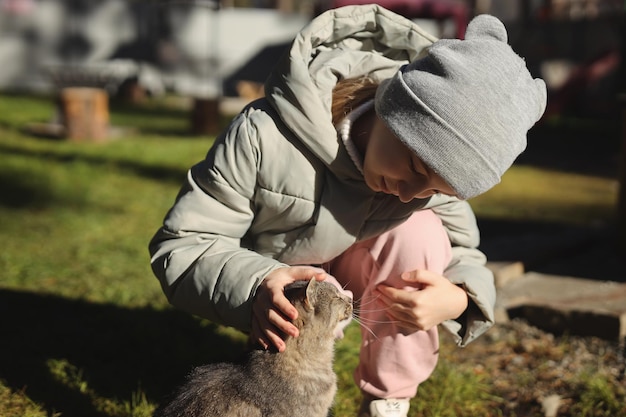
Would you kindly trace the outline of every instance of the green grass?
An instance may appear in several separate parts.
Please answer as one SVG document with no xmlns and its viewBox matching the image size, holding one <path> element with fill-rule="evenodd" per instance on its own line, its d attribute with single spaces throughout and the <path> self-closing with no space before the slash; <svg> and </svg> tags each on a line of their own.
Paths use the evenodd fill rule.
<svg viewBox="0 0 626 417">
<path fill-rule="evenodd" d="M 585 225 L 597 223 L 609 224 L 615 220 L 618 190 L 618 182 L 606 178 L 525 166 L 516 165 L 503 175 L 502 182 L 486 193 L 471 200 L 472 207 L 480 217 L 487 218 L 580 224 Z"/>
<path fill-rule="evenodd" d="M 29 123 L 50 121 L 55 111 L 52 98 L 0 95 L 0 286 L 0 416 L 111 416 L 149 416 L 160 399 L 174 387 L 191 367 L 211 361 L 231 360 L 245 349 L 245 338 L 238 332 L 190 316 L 169 307 L 149 266 L 147 243 L 173 201 L 187 168 L 205 155 L 213 138 L 187 135 L 188 111 L 183 107 L 159 100 L 137 107 L 112 102 L 112 123 L 129 129 L 122 137 L 100 144 L 71 142 L 34 137 L 23 130 Z M 567 206 L 572 221 L 583 222 L 610 217 L 617 191 L 614 181 L 524 167 L 514 167 L 497 188 L 474 202 L 479 215 L 539 220 L 562 220 L 562 209 Z M 498 416 L 499 399 L 494 394 L 488 377 L 445 360 L 456 352 L 444 342 L 442 361 L 432 378 L 421 387 L 419 399 L 413 402 L 413 416 Z M 334 415 L 353 416 L 360 396 L 352 381 L 352 371 L 357 359 L 359 331 L 353 324 L 337 347 L 337 369 L 340 387 Z M 610 411 L 616 393 L 592 378 L 581 383 L 596 387 L 588 391 L 588 402 L 604 401 Z M 605 415 L 581 408 L 583 415 Z M 562 193 L 546 185 L 547 177 Z M 580 206 L 580 210 L 571 210 L 571 203 Z"/>
<path fill-rule="evenodd" d="M 608 382 L 609 379 L 593 370 L 588 370 L 590 372 L 581 374 L 578 382 L 580 386 L 579 390 L 581 394 L 574 406 L 572 411 L 574 415 L 582 417 L 611 417 L 621 415 L 626 411 L 626 407 L 624 404 L 624 398 L 626 398 L 626 387 L 616 387 Z"/>
</svg>

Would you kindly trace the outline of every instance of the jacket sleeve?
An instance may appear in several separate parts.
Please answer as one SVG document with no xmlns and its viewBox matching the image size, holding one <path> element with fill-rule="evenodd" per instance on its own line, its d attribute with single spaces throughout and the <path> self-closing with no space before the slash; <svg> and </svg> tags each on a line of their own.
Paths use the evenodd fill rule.
<svg viewBox="0 0 626 417">
<path fill-rule="evenodd" d="M 246 116 L 242 113 L 216 142 L 204 160 L 190 169 L 185 182 L 173 206 L 165 217 L 164 223 L 152 239 L 149 246 L 152 269 L 159 280 L 165 294 L 172 305 L 196 315 L 246 331 L 250 329 L 252 300 L 259 284 L 270 271 L 286 265 L 242 247 L 241 240 L 249 229 L 254 215 L 252 202 L 257 176 L 258 159 L 256 131 Z"/>
<path fill-rule="evenodd" d="M 446 321 L 441 325 L 453 335 L 458 345 L 465 346 L 489 329 L 494 323 L 494 311 L 496 299 L 496 292 L 493 274 L 486 266 L 486 257 L 478 248 L 480 237 L 475 217 L 470 205 L 466 202 L 455 198 L 438 195 L 432 198 L 427 207 L 432 209 L 440 218 L 446 229 L 452 245 L 452 260 L 445 272 L 446 277 L 453 283 L 463 287 L 467 292 L 470 302 L 467 310 L 459 319 Z"/>
</svg>

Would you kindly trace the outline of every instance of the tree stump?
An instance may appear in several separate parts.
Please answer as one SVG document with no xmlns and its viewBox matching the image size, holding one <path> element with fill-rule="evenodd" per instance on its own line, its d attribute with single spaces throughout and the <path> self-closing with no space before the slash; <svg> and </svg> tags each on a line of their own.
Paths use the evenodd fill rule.
<svg viewBox="0 0 626 417">
<path fill-rule="evenodd" d="M 219 99 L 206 99 L 196 98 L 193 103 L 193 107 L 191 117 L 191 128 L 193 134 L 206 135 L 212 135 L 218 133 L 220 128 L 220 120 Z"/>
<path fill-rule="evenodd" d="M 61 90 L 60 97 L 60 108 L 62 123 L 65 129 L 67 139 L 74 141 L 103 141 L 107 139 L 109 128 L 109 118 L 108 95 L 106 90 L 97 88 L 75 87 L 69 87 Z"/>
<path fill-rule="evenodd" d="M 626 96 L 622 98 L 622 105 L 621 114 L 622 118 L 621 143 L 621 157 L 619 169 L 619 189 L 617 209 L 619 236 L 618 238 L 622 253 L 626 256 Z"/>
</svg>

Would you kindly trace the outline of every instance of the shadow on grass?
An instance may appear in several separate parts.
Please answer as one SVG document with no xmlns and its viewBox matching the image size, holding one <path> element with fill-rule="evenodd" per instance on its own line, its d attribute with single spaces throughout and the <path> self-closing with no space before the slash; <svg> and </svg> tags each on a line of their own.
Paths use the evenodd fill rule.
<svg viewBox="0 0 626 417">
<path fill-rule="evenodd" d="M 0 206 L 12 208 L 20 208 L 24 207 L 39 208 L 45 207 L 52 203 L 55 198 L 49 186 L 47 178 L 37 177 L 22 175 L 16 170 L 7 170 L 0 168 Z"/>
<path fill-rule="evenodd" d="M 238 359 L 245 348 L 244 343 L 217 332 L 217 326 L 196 319 L 185 313 L 171 309 L 161 311 L 149 308 L 129 309 L 113 305 L 95 304 L 48 295 L 0 289 L 0 338 L 0 377 L 14 390 L 25 389 L 28 396 L 51 412 L 61 412 L 64 417 L 95 416 L 104 415 L 96 410 L 88 395 L 56 378 L 51 370 L 58 361 L 71 364 L 88 387 L 100 397 L 123 401 L 130 400 L 131 394 L 141 390 L 151 401 L 158 402 L 177 385 L 191 368 L 200 364 Z"/>
<path fill-rule="evenodd" d="M 109 98 L 109 114 L 112 127 L 135 129 L 143 135 L 151 135 L 168 136 L 173 139 L 180 138 L 194 138 L 205 139 L 207 135 L 194 133 L 192 129 L 192 105 L 191 101 L 187 104 L 183 102 L 176 104 L 169 103 L 167 99 L 148 99 L 140 103 L 133 103 L 121 98 L 113 96 Z M 12 112 L 8 115 L 0 113 L 0 127 L 9 130 L 17 130 L 26 135 L 43 138 L 52 138 L 45 135 L 37 134 L 26 126 L 35 122 L 43 124 L 53 122 L 59 122 L 58 94 L 41 95 L 31 94 L 2 92 L 1 96 L 11 103 L 15 109 L 20 106 L 27 111 L 20 114 Z M 234 115 L 222 115 L 219 119 L 218 127 L 223 128 L 227 126 Z"/>
<path fill-rule="evenodd" d="M 618 120 L 584 120 L 568 119 L 555 124 L 545 123 L 540 123 L 531 129 L 528 134 L 528 145 L 525 151 L 517 158 L 516 163 L 535 167 L 607 178 L 617 178 L 619 167 L 621 140 L 621 127 Z"/>
<path fill-rule="evenodd" d="M 481 249 L 487 256 L 490 261 L 502 262 L 521 261 L 527 271 L 597 280 L 607 280 L 621 282 L 626 282 L 626 261 L 620 240 L 612 223 L 600 226 L 550 223 L 534 221 L 517 221 L 501 219 L 489 219 L 479 218 L 478 223 L 481 233 Z"/>
<path fill-rule="evenodd" d="M 26 149 L 8 144 L 4 144 L 0 143 L 0 153 L 7 155 L 16 155 L 49 161 L 53 161 L 61 163 L 70 163 L 76 161 L 84 162 L 92 165 L 105 167 L 108 169 L 115 168 L 136 174 L 145 178 L 166 181 L 170 181 L 180 185 L 185 177 L 187 169 L 178 169 L 161 165 L 154 165 L 138 162 L 131 159 L 114 159 L 109 156 L 99 156 L 68 152 L 64 153 Z M 0 167 L 0 186 L 11 186 L 10 184 L 20 175 L 27 175 L 27 172 L 3 173 Z"/>
</svg>

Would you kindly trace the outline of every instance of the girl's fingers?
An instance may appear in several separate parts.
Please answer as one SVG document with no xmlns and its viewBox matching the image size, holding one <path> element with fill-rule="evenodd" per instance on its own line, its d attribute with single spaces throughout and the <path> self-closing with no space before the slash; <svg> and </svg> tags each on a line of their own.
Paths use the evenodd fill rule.
<svg viewBox="0 0 626 417">
<path fill-rule="evenodd" d="M 255 315 L 253 317 L 252 327 L 250 337 L 252 341 L 258 343 L 263 349 L 267 350 L 269 347 L 269 340 L 265 337 L 258 320 Z"/>
<path fill-rule="evenodd" d="M 262 348 L 267 349 L 273 345 L 279 352 L 283 352 L 285 350 L 286 346 L 281 336 L 278 334 L 279 332 L 271 326 L 263 325 L 255 318 L 253 322 L 253 328 L 251 334 L 252 339 L 259 343 Z"/>
<path fill-rule="evenodd" d="M 285 320 L 283 316 L 273 309 L 270 309 L 268 313 L 268 318 L 270 323 L 283 333 L 293 337 L 298 337 L 298 328 L 289 321 Z"/>
<path fill-rule="evenodd" d="M 295 307 L 289 301 L 285 296 L 283 292 L 275 293 L 272 301 L 273 305 L 279 309 L 284 315 L 293 320 L 297 317 L 297 311 Z M 270 308 L 270 312 L 272 311 Z"/>
</svg>

